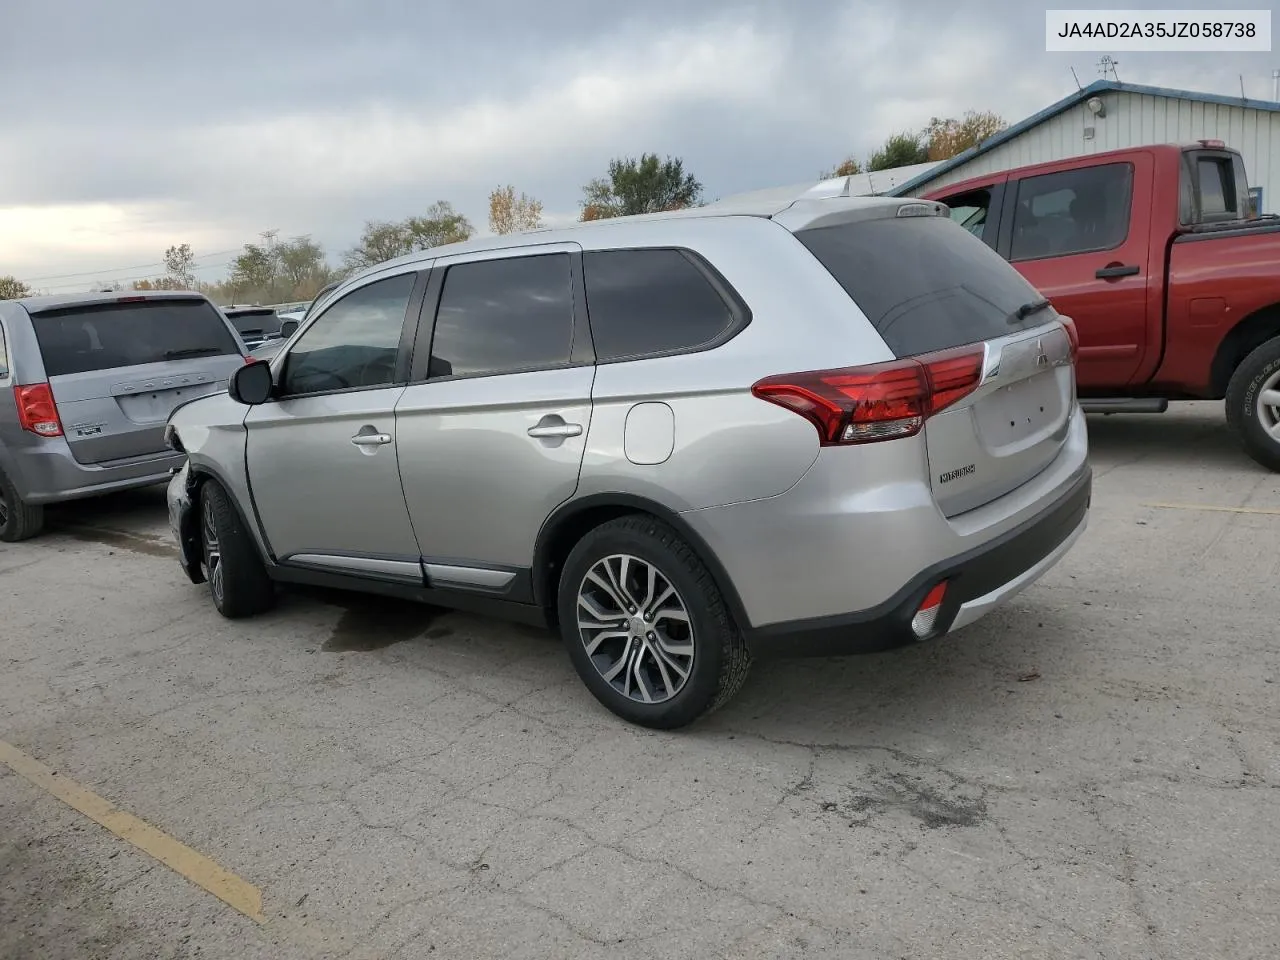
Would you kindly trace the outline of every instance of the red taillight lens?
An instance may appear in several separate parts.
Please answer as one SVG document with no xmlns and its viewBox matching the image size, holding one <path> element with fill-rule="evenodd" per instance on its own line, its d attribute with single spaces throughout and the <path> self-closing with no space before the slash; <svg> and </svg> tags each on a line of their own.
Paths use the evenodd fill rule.
<svg viewBox="0 0 1280 960">
<path fill-rule="evenodd" d="M 759 380 L 752 388 L 753 395 L 789 409 L 809 419 L 817 427 L 822 445 L 856 444 L 906 437 L 918 433 L 926 419 L 973 391 L 980 383 L 985 352 L 983 348 L 964 347 L 908 359 L 891 361 L 868 366 L 775 376 Z"/>
<path fill-rule="evenodd" d="M 63 430 L 50 386 L 46 383 L 23 386 L 19 385 L 13 387 L 20 426 L 23 429 L 44 437 L 55 437 L 63 435 Z"/>
<path fill-rule="evenodd" d="M 1072 363 L 1076 361 L 1079 350 L 1079 339 L 1077 327 L 1074 322 L 1070 317 L 1060 316 L 1060 320 L 1065 328 L 1070 342 Z"/>
</svg>

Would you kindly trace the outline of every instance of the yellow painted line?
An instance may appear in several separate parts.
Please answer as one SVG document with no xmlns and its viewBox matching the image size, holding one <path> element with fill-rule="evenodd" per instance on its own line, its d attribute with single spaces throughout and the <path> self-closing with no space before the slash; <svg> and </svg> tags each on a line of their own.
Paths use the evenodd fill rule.
<svg viewBox="0 0 1280 960">
<path fill-rule="evenodd" d="M 102 826 L 116 836 L 144 852 L 246 916 L 261 924 L 266 922 L 262 906 L 262 895 L 257 887 L 224 869 L 207 857 L 140 819 L 115 807 L 112 803 L 55 771 L 5 741 L 0 740 L 0 762 L 28 781 Z"/>
<path fill-rule="evenodd" d="M 1197 504 L 1157 503 L 1145 503 L 1141 506 L 1157 508 L 1196 511 L 1225 512 L 1247 514 L 1280 516 L 1280 509 L 1271 509 Z"/>
</svg>

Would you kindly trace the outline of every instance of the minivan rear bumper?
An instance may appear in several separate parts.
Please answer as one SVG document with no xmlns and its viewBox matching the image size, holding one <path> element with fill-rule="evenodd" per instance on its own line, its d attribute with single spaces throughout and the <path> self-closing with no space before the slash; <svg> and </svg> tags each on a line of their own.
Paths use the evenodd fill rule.
<svg viewBox="0 0 1280 960">
<path fill-rule="evenodd" d="M 975 549 L 950 558 L 919 573 L 895 595 L 875 608 L 836 616 L 770 624 L 745 630 L 745 638 L 753 655 L 760 658 L 834 656 L 876 652 L 935 638 L 973 622 L 1037 580 L 1061 558 L 1087 526 L 1092 486 L 1092 470 L 1088 466 L 1051 508 Z M 914 633 L 910 623 L 929 592 L 943 580 L 948 584 L 931 632 L 921 638 Z"/>
<path fill-rule="evenodd" d="M 52 503 L 80 499 L 167 482 L 174 468 L 182 466 L 184 455 L 168 452 L 148 457 L 103 465 L 82 464 L 76 461 L 66 443 L 51 439 L 33 446 L 12 450 L 14 481 L 23 500 L 32 505 Z"/>
</svg>

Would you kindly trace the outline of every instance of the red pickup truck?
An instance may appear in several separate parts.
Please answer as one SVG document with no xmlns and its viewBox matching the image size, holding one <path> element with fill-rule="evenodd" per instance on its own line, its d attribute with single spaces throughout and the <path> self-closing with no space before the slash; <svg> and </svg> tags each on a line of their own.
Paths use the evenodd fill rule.
<svg viewBox="0 0 1280 960">
<path fill-rule="evenodd" d="M 1171 400 L 1226 399 L 1227 422 L 1256 462 L 1280 472 L 1280 218 L 1258 217 L 1252 208 L 1243 160 L 1220 141 L 1204 140 L 1192 145 L 1160 145 L 1106 152 L 993 173 L 932 190 L 922 195 L 948 204 L 955 219 L 1011 262 L 1059 311 L 1073 319 L 1078 333 L 1078 392 L 1085 410 L 1100 412 L 1164 412 Z"/>
</svg>

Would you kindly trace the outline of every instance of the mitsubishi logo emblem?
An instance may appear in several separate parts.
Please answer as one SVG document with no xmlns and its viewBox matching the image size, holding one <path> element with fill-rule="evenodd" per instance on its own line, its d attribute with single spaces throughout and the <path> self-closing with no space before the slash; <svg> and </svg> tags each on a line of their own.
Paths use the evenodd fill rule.
<svg viewBox="0 0 1280 960">
<path fill-rule="evenodd" d="M 1049 359 L 1044 349 L 1042 340 L 1038 338 L 1036 347 L 1037 351 L 1037 354 L 1035 362 L 1037 367 L 1046 366 L 1049 364 Z"/>
</svg>

